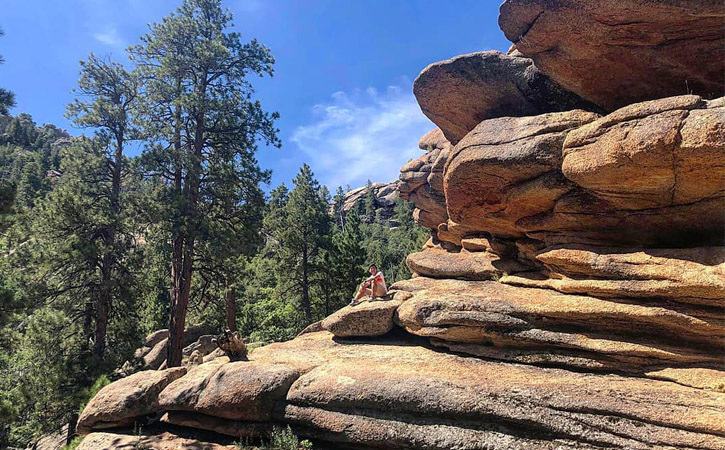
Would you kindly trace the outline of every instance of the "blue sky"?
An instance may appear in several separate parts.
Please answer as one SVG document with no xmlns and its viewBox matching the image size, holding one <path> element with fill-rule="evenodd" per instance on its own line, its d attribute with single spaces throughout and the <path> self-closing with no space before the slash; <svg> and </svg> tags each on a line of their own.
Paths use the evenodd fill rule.
<svg viewBox="0 0 725 450">
<path fill-rule="evenodd" d="M 497 26 L 498 1 L 460 0 L 447 3 L 418 0 L 225 0 L 224 5 L 233 12 L 235 25 L 245 40 L 255 37 L 270 48 L 276 59 L 274 78 L 252 80 L 259 98 L 267 111 L 278 111 L 283 149 L 261 149 L 258 155 L 262 167 L 273 169 L 273 186 L 285 181 L 288 185 L 304 161 L 311 165 L 319 180 L 334 190 L 337 185 L 361 186 L 368 178 L 375 182 L 395 179 L 402 164 L 421 154 L 417 147 L 418 138 L 434 127 L 421 113 L 412 94 L 412 81 L 427 64 L 464 53 L 492 49 L 504 51 L 510 46 Z M 15 92 L 18 105 L 11 113 L 29 112 L 38 124 L 53 123 L 75 134 L 81 134 L 62 116 L 78 77 L 79 61 L 92 52 L 126 62 L 125 47 L 136 43 L 150 22 L 156 22 L 180 5 L 181 0 L 3 0 L 0 24 L 7 34 L 0 39 L 0 54 L 7 60 L 0 68 L 0 85 Z"/>
</svg>

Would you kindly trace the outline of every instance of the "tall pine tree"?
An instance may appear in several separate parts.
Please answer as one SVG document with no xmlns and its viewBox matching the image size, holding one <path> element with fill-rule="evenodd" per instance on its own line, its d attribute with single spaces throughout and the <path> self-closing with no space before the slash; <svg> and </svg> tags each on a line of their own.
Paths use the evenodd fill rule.
<svg viewBox="0 0 725 450">
<path fill-rule="evenodd" d="M 273 59 L 268 49 L 254 40 L 244 44 L 239 33 L 228 31 L 233 16 L 221 6 L 221 0 L 185 0 L 180 8 L 161 22 L 152 25 L 150 33 L 141 38 L 142 44 L 131 49 L 132 60 L 136 63 L 144 80 L 145 114 L 144 128 L 151 143 L 146 155 L 146 166 L 151 174 L 165 181 L 166 194 L 162 200 L 167 207 L 163 219 L 168 223 L 172 241 L 168 367 L 181 365 L 183 335 L 198 247 L 205 221 L 225 219 L 212 213 L 216 205 L 233 204 L 237 201 L 239 192 L 249 184 L 255 185 L 268 179 L 268 174 L 260 169 L 254 156 L 260 139 L 271 145 L 280 145 L 273 122 L 279 115 L 264 112 L 259 101 L 252 100 L 253 89 L 246 76 L 272 74 Z"/>
</svg>

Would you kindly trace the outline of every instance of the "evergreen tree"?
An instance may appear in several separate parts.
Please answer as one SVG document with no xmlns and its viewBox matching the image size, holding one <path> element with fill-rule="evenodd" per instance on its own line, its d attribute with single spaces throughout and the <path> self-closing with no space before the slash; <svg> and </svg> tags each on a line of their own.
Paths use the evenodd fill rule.
<svg viewBox="0 0 725 450">
<path fill-rule="evenodd" d="M 371 181 L 367 179 L 366 187 L 366 191 L 364 201 L 364 221 L 367 223 L 374 223 L 376 219 L 376 214 L 377 200 L 375 196 L 375 191 Z"/>
<path fill-rule="evenodd" d="M 340 303 L 343 303 L 351 297 L 355 295 L 355 291 L 365 273 L 367 257 L 364 246 L 364 236 L 361 229 L 361 222 L 356 212 L 352 211 L 347 214 L 344 230 L 334 236 L 334 250 L 331 268 L 338 288 L 338 298 Z"/>
<path fill-rule="evenodd" d="M 15 98 L 13 93 L 5 89 L 0 88 L 0 116 L 7 115 L 9 109 L 15 106 Z M 0 55 L 0 64 L 4 64 L 4 59 Z M 4 35 L 4 31 L 0 28 L 0 37 Z"/>
<path fill-rule="evenodd" d="M 345 194 L 341 186 L 339 185 L 333 198 L 333 206 L 332 210 L 333 216 L 337 229 L 341 231 L 345 225 L 345 213 L 344 208 Z"/>
<path fill-rule="evenodd" d="M 92 355 L 99 360 L 103 358 L 106 342 L 106 334 L 113 294 L 118 291 L 118 284 L 123 277 L 120 262 L 126 258 L 130 240 L 124 227 L 123 216 L 122 180 L 127 176 L 127 162 L 124 155 L 124 150 L 129 141 L 137 137 L 132 121 L 132 112 L 138 98 L 139 86 L 136 77 L 130 74 L 119 64 L 98 58 L 91 54 L 86 61 L 81 61 L 81 75 L 76 93 L 85 99 L 75 99 L 67 108 L 67 114 L 77 126 L 96 129 L 96 140 L 105 147 L 103 167 L 88 180 L 92 186 L 86 186 L 104 200 L 103 204 L 107 207 L 106 214 L 98 216 L 99 222 L 85 225 L 96 230 L 100 243 L 99 265 L 100 277 L 95 304 L 95 328 Z"/>
<path fill-rule="evenodd" d="M 328 214 L 328 205 L 324 193 L 308 165 L 304 164 L 294 180 L 294 186 L 285 205 L 283 214 L 275 224 L 272 233 L 279 244 L 278 249 L 280 262 L 279 271 L 287 277 L 285 291 L 294 293 L 298 297 L 300 307 L 304 315 L 305 325 L 313 321 L 311 292 L 315 279 L 320 280 L 314 275 L 326 270 L 321 263 L 322 254 L 326 247 L 330 230 L 330 218 Z"/>
<path fill-rule="evenodd" d="M 267 181 L 269 174 L 260 169 L 254 156 L 259 138 L 269 145 L 280 145 L 273 122 L 279 115 L 265 113 L 259 102 L 251 99 L 253 90 L 247 78 L 248 74 L 271 75 L 274 60 L 268 49 L 254 40 L 244 45 L 238 33 L 227 31 L 232 19 L 231 14 L 221 7 L 221 0 L 185 0 L 180 8 L 160 23 L 151 25 L 151 32 L 141 38 L 142 44 L 131 49 L 132 60 L 136 63 L 145 82 L 144 126 L 148 139 L 152 142 L 146 155 L 146 165 L 150 173 L 166 181 L 167 191 L 162 200 L 168 207 L 163 219 L 168 222 L 172 240 L 168 367 L 180 366 L 183 335 L 200 235 L 204 221 L 213 219 L 207 214 L 214 204 L 233 204 L 222 197 L 247 185 Z"/>
</svg>

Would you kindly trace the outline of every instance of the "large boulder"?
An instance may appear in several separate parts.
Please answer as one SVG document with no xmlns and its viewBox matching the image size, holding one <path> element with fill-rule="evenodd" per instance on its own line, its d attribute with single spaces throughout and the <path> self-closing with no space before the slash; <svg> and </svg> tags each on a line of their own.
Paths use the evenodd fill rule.
<svg viewBox="0 0 725 450">
<path fill-rule="evenodd" d="M 438 248 L 431 248 L 408 255 L 406 262 L 411 271 L 419 275 L 435 278 L 455 278 L 471 280 L 486 280 L 497 279 L 504 275 L 529 270 L 529 267 L 515 260 L 501 258 L 497 255 L 489 252 L 451 252 Z"/>
<path fill-rule="evenodd" d="M 136 420 L 145 416 L 159 411 L 158 396 L 161 391 L 174 381 L 182 377 L 187 371 L 183 368 L 173 368 L 160 371 L 150 370 L 140 372 L 119 380 L 101 389 L 88 403 L 79 417 L 76 429 L 78 433 L 85 434 L 93 430 L 119 427 L 132 425 Z"/>
<path fill-rule="evenodd" d="M 161 329 L 156 331 L 155 331 L 146 336 L 145 341 L 144 339 L 143 347 L 147 347 L 151 348 L 169 336 L 169 329 Z"/>
<path fill-rule="evenodd" d="M 189 371 L 188 375 L 168 385 L 159 396 L 158 402 L 162 409 L 172 411 L 192 411 L 224 419 L 262 422 L 270 420 L 272 411 L 276 403 L 283 400 L 292 382 L 298 377 L 299 373 L 295 368 L 280 364 L 269 364 L 245 361 L 231 362 L 219 359 L 201 365 Z"/>
<path fill-rule="evenodd" d="M 712 105 L 706 108 L 706 104 L 699 96 L 689 95 L 657 100 L 631 105 L 570 132 L 567 136 L 563 151 L 562 172 L 567 178 L 611 204 L 624 209 L 644 209 L 692 203 L 725 194 L 725 126 L 723 122 L 725 108 Z"/>
<path fill-rule="evenodd" d="M 444 171 L 445 200 L 449 219 L 446 225 L 446 232 L 464 239 L 474 234 L 489 233 L 497 237 L 538 239 L 550 245 L 572 243 L 673 246 L 709 245 L 722 243 L 725 215 L 711 213 L 725 208 L 725 190 L 721 187 L 725 174 L 725 116 L 721 100 L 706 102 L 696 96 L 680 96 L 631 105 L 601 118 L 594 114 L 581 111 L 546 114 L 532 117 L 490 119 L 482 122 L 452 149 Z"/>
<path fill-rule="evenodd" d="M 508 117 L 483 121 L 453 148 L 446 164 L 444 178 L 446 204 L 451 221 L 458 225 L 503 236 L 523 236 L 524 232 L 516 225 L 519 219 L 549 211 L 557 199 L 574 188 L 574 184 L 565 179 L 561 173 L 562 149 L 567 132 L 599 117 L 593 113 L 576 110 L 565 112 L 518 118 Z"/>
<path fill-rule="evenodd" d="M 429 65 L 420 74 L 414 82 L 413 91 L 424 114 L 440 128 L 446 139 L 455 144 L 484 119 L 508 116 L 530 116 L 548 112 L 593 107 L 577 96 L 563 89 L 538 70 L 531 59 L 503 54 L 497 51 L 487 51 L 459 56 Z"/>
<path fill-rule="evenodd" d="M 394 313 L 405 297 L 405 293 L 390 293 L 385 298 L 379 299 L 361 300 L 358 304 L 346 306 L 329 316 L 321 322 L 321 327 L 339 337 L 379 336 L 387 333 L 394 327 L 393 318 Z"/>
<path fill-rule="evenodd" d="M 706 0 L 602 0 L 594 2 L 587 0 L 506 0 L 500 7 L 499 25 L 508 39 L 514 43 L 518 52 L 534 60 L 536 66 L 558 84 L 609 111 L 637 102 L 687 93 L 692 93 L 711 98 L 722 96 L 725 92 L 722 63 L 725 58 L 725 9 L 720 1 Z"/>
<path fill-rule="evenodd" d="M 158 342 L 152 347 L 150 351 L 145 354 L 142 359 L 143 361 L 143 367 L 146 368 L 155 370 L 159 368 L 166 360 L 168 352 L 168 337 Z"/>
</svg>

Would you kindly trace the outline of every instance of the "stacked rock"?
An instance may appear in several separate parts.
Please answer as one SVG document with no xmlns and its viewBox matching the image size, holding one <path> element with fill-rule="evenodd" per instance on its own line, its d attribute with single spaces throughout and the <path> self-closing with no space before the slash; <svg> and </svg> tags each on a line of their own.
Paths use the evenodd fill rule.
<svg viewBox="0 0 725 450">
<path fill-rule="evenodd" d="M 162 424 L 235 436 L 264 436 L 272 427 L 290 425 L 295 433 L 335 448 L 466 449 L 725 449 L 725 372 L 723 366 L 725 335 L 725 82 L 722 64 L 725 59 L 725 5 L 710 0 L 507 0 L 501 5 L 500 26 L 515 46 L 508 53 L 486 52 L 456 57 L 427 67 L 415 81 L 414 92 L 423 111 L 438 127 L 420 140 L 424 154 L 401 169 L 400 194 L 416 203 L 415 219 L 434 234 L 423 250 L 407 258 L 415 277 L 392 286 L 389 298 L 344 308 L 290 341 L 255 349 L 244 362 L 222 356 L 187 369 L 142 372 L 105 387 L 88 405 L 79 420 L 79 431 L 94 431 L 78 449 L 95 449 L 108 440 L 111 427 L 122 442 L 130 432 L 118 428 L 159 415 Z M 173 440 L 168 428 L 144 440 Z"/>
</svg>

